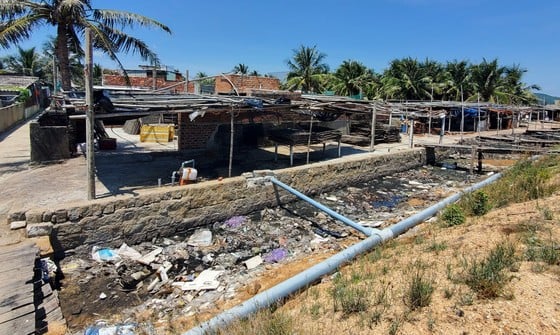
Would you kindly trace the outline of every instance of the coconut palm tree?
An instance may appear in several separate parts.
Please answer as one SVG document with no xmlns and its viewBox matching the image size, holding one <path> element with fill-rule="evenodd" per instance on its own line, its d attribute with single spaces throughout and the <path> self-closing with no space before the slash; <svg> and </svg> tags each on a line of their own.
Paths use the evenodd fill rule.
<svg viewBox="0 0 560 335">
<path fill-rule="evenodd" d="M 335 80 L 334 89 L 336 94 L 354 96 L 363 93 L 368 83 L 373 80 L 373 71 L 369 69 L 361 63 L 353 60 L 345 60 L 337 69 L 334 74 Z"/>
<path fill-rule="evenodd" d="M 131 52 L 138 53 L 144 60 L 148 60 L 152 63 L 158 63 L 157 55 L 141 40 L 125 33 L 122 28 L 138 26 L 158 28 L 166 32 L 171 33 L 170 29 L 162 23 L 141 15 L 123 11 L 98 9 L 92 8 L 92 0 L 0 0 L 0 46 L 6 48 L 29 38 L 35 30 L 45 25 L 55 26 L 57 31 L 56 46 L 56 53 L 59 64 L 63 90 L 71 90 L 70 50 L 82 50 L 82 42 L 86 28 L 90 28 L 93 36 L 93 47 L 105 53 L 113 60 L 117 62 L 120 68 L 124 69 L 117 56 L 119 52 Z"/>
<path fill-rule="evenodd" d="M 431 91 L 431 78 L 417 60 L 409 57 L 402 59 L 396 59 L 391 62 L 389 68 L 385 70 L 381 80 L 383 85 L 384 95 L 387 98 L 414 100 L 422 100 L 430 97 Z"/>
<path fill-rule="evenodd" d="M 445 69 L 447 77 L 444 83 L 444 97 L 456 101 L 461 101 L 461 93 L 463 93 L 463 98 L 471 96 L 473 91 L 473 84 L 471 80 L 471 65 L 466 61 L 462 60 L 462 61 L 455 60 L 451 62 L 447 62 Z"/>
<path fill-rule="evenodd" d="M 233 68 L 233 71 L 235 74 L 246 75 L 249 73 L 249 67 L 246 65 L 242 63 L 238 64 Z"/>
<path fill-rule="evenodd" d="M 18 46 L 18 53 L 15 55 L 11 55 L 4 58 L 3 61 L 8 71 L 13 73 L 22 75 L 38 77 L 42 79 L 44 74 L 44 62 L 41 55 L 36 52 L 34 47 L 27 49 L 23 49 Z"/>
<path fill-rule="evenodd" d="M 322 90 L 321 77 L 328 73 L 329 69 L 328 65 L 323 62 L 327 55 L 317 50 L 316 46 L 308 47 L 302 45 L 299 49 L 293 49 L 293 59 L 286 61 L 290 71 L 287 77 L 287 88 L 293 90 L 300 90 L 304 93 L 315 92 L 319 92 Z"/>
<path fill-rule="evenodd" d="M 484 57 L 482 62 L 476 65 L 472 66 L 472 81 L 482 101 L 493 102 L 498 102 L 500 90 L 504 82 L 503 77 L 506 69 L 498 64 L 498 59 L 488 62 Z"/>
<path fill-rule="evenodd" d="M 42 50 L 45 63 L 50 67 L 48 72 L 45 68 L 45 79 L 48 83 L 52 83 L 54 78 L 52 78 L 53 74 L 53 66 L 57 67 L 57 71 L 60 71 L 58 64 L 56 52 L 56 46 L 57 44 L 56 37 L 49 36 L 49 39 L 45 42 L 43 44 Z M 69 62 L 71 79 L 71 83 L 77 86 L 83 86 L 84 82 L 84 77 L 83 73 L 84 65 L 83 63 L 84 57 L 82 50 L 70 50 L 69 57 Z"/>
<path fill-rule="evenodd" d="M 505 68 L 502 89 L 502 98 L 512 104 L 528 104 L 537 102 L 537 98 L 532 92 L 532 90 L 540 90 L 539 85 L 528 85 L 522 82 L 522 77 L 528 71 L 517 64 Z"/>
<path fill-rule="evenodd" d="M 443 84 L 445 81 L 445 77 L 446 75 L 444 66 L 440 63 L 434 60 L 426 58 L 423 62 L 419 63 L 420 67 L 429 81 L 430 90 L 428 93 L 430 98 L 433 99 L 437 97 L 441 97 L 443 89 Z"/>
</svg>

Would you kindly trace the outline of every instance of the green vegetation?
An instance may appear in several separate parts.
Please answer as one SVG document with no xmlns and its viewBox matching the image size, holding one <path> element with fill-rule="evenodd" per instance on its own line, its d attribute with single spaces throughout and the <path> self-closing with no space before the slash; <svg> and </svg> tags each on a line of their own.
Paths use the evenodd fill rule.
<svg viewBox="0 0 560 335">
<path fill-rule="evenodd" d="M 419 308 L 428 306 L 430 304 L 432 295 L 434 290 L 433 284 L 430 280 L 426 278 L 423 270 L 417 268 L 410 279 L 408 289 L 406 293 L 406 300 L 407 304 L 412 311 Z"/>
<path fill-rule="evenodd" d="M 4 1 L 0 3 L 0 46 L 6 48 L 20 43 L 30 38 L 35 30 L 42 29 L 46 26 L 53 26 L 57 29 L 56 48 L 56 60 L 60 73 L 63 90 L 71 90 L 71 74 L 70 59 L 72 54 L 83 54 L 84 30 L 90 28 L 95 41 L 94 47 L 107 55 L 122 68 L 122 64 L 118 61 L 117 54 L 122 53 L 135 52 L 152 64 L 158 64 L 159 60 L 156 54 L 141 40 L 125 33 L 125 27 L 152 27 L 171 33 L 169 27 L 157 21 L 141 15 L 123 11 L 92 8 L 92 0 L 70 1 L 61 1 L 48 0 L 44 1 Z"/>
<path fill-rule="evenodd" d="M 499 296 L 503 291 L 504 286 L 509 282 L 511 278 L 505 271 L 512 267 L 516 261 L 515 254 L 515 247 L 509 242 L 503 242 L 496 246 L 485 259 L 479 261 L 475 260 L 468 264 L 467 273 L 465 282 L 472 290 L 476 292 L 478 297 L 483 298 L 493 298 Z"/>
<path fill-rule="evenodd" d="M 335 277 L 333 281 L 332 295 L 335 311 L 341 311 L 346 316 L 354 313 L 363 312 L 367 310 L 369 306 L 369 292 L 367 288 L 363 283 L 355 282 L 350 278 L 347 278 L 343 275 L 339 273 Z"/>
<path fill-rule="evenodd" d="M 465 215 L 462 208 L 458 205 L 457 204 L 454 204 L 447 206 L 444 210 L 441 216 L 443 220 L 445 225 L 448 227 L 459 225 L 465 223 L 466 219 Z"/>
</svg>

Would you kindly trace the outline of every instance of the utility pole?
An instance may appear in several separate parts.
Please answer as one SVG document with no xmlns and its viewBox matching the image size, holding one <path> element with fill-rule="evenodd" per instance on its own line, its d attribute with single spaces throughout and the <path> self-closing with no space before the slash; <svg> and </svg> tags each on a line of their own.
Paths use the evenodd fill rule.
<svg viewBox="0 0 560 335">
<path fill-rule="evenodd" d="M 94 130 L 94 116 L 93 93 L 93 67 L 92 36 L 91 29 L 86 28 L 85 34 L 86 40 L 86 49 L 85 55 L 86 63 L 84 71 L 85 78 L 86 98 L 87 111 L 86 112 L 86 138 L 87 176 L 88 181 L 87 186 L 88 200 L 92 200 L 95 199 L 95 175 Z"/>
</svg>

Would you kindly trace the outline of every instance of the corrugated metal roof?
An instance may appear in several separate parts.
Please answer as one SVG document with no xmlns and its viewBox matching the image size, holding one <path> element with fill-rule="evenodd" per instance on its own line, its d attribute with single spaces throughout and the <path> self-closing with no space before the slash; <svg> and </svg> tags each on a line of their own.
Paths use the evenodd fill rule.
<svg viewBox="0 0 560 335">
<path fill-rule="evenodd" d="M 35 82 L 39 80 L 39 78 L 38 77 L 26 76 L 4 75 L 0 75 L 0 88 L 3 87 L 18 87 L 25 88 L 29 86 Z"/>
</svg>

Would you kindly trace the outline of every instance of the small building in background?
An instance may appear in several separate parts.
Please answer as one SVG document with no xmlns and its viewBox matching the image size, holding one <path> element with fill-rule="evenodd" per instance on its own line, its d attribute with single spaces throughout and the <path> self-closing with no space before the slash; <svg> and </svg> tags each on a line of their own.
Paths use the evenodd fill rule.
<svg viewBox="0 0 560 335">
<path fill-rule="evenodd" d="M 102 83 L 104 86 L 123 87 L 130 87 L 138 89 L 155 90 L 161 90 L 167 88 L 169 93 L 180 93 L 185 92 L 185 77 L 178 71 L 167 67 L 163 68 L 144 65 L 140 65 L 140 69 L 126 70 L 129 81 L 128 83 L 126 77 L 122 71 L 111 71 L 105 70 L 102 77 L 103 78 Z"/>
<path fill-rule="evenodd" d="M 253 91 L 257 90 L 264 91 L 275 91 L 280 89 L 280 80 L 277 78 L 265 76 L 258 76 L 234 74 L 224 74 L 210 77 L 193 79 L 189 81 L 187 89 L 188 93 L 201 94 L 233 95 L 246 96 L 251 96 Z"/>
</svg>

